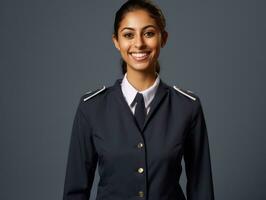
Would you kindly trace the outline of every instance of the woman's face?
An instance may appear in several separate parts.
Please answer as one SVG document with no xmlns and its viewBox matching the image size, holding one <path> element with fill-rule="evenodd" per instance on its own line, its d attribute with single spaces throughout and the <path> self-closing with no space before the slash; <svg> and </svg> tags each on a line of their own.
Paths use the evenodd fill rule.
<svg viewBox="0 0 266 200">
<path fill-rule="evenodd" d="M 166 42 L 167 38 L 167 31 L 162 35 L 158 26 L 153 18 L 149 16 L 148 12 L 144 10 L 136 10 L 126 14 L 120 23 L 118 31 L 118 39 L 113 34 L 113 41 L 116 47 L 120 52 L 123 59 L 127 64 L 127 71 L 131 70 L 138 71 L 150 71 L 154 72 L 155 68 L 155 64 L 158 58 L 160 52 L 160 48 L 163 47 Z"/>
</svg>

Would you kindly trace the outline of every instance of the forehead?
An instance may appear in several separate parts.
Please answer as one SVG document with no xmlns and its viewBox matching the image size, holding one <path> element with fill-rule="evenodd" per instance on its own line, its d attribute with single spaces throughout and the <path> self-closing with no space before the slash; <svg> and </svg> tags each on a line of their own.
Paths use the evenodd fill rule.
<svg viewBox="0 0 266 200">
<path fill-rule="evenodd" d="M 119 29 L 124 29 L 122 28 L 127 27 L 136 28 L 136 29 L 144 27 L 148 25 L 153 25 L 156 27 L 157 27 L 156 20 L 150 16 L 148 12 L 144 10 L 133 10 L 135 11 L 131 11 L 126 14 L 125 15 L 120 23 L 120 25 Z"/>
</svg>

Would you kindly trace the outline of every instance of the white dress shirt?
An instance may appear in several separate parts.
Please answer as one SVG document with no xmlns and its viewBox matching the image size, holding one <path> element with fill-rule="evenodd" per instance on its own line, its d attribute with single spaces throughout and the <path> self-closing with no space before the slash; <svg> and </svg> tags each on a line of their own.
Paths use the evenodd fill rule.
<svg viewBox="0 0 266 200">
<path fill-rule="evenodd" d="M 143 94 L 146 111 L 147 115 L 150 109 L 150 104 L 154 97 L 158 87 L 160 80 L 159 74 L 157 73 L 156 72 L 157 76 L 156 79 L 152 86 L 142 91 L 139 91 L 134 88 L 128 81 L 127 77 L 127 73 L 126 72 L 121 83 L 121 88 L 124 96 L 133 114 L 134 114 L 136 105 L 136 103 L 135 103 L 132 105 L 134 99 L 137 93 L 138 92 L 142 94 Z"/>
</svg>

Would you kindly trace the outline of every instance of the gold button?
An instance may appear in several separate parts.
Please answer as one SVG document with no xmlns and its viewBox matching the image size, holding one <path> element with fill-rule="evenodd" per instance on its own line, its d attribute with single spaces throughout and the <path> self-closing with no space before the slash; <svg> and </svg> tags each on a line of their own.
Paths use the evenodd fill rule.
<svg viewBox="0 0 266 200">
<path fill-rule="evenodd" d="M 141 143 L 138 143 L 137 147 L 140 148 L 142 148 L 144 146 L 143 143 L 139 142 Z"/>
<path fill-rule="evenodd" d="M 139 193 L 139 197 L 144 197 L 144 192 L 143 191 L 139 191 L 138 195 Z"/>
<path fill-rule="evenodd" d="M 144 169 L 143 168 L 139 168 L 138 171 L 139 173 L 143 173 L 144 171 Z"/>
</svg>

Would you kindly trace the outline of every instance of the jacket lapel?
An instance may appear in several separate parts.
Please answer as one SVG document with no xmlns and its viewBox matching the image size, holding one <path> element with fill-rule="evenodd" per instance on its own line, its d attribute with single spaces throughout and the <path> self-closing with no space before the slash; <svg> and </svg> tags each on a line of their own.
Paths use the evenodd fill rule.
<svg viewBox="0 0 266 200">
<path fill-rule="evenodd" d="M 122 91 L 121 86 L 122 79 L 117 79 L 113 87 L 114 93 L 114 98 L 116 98 L 116 99 L 122 107 L 121 112 L 124 112 L 121 114 L 124 114 L 128 116 L 130 120 L 129 121 L 129 122 L 133 122 L 134 126 L 140 131 L 141 131 L 141 128 L 139 127 L 137 122 L 128 104 L 127 103 Z"/>
<path fill-rule="evenodd" d="M 157 90 L 153 99 L 150 106 L 150 110 L 147 116 L 146 117 L 143 127 L 141 130 L 143 132 L 145 128 L 151 119 L 154 114 L 155 114 L 157 109 L 158 109 L 160 104 L 166 95 L 169 91 L 169 87 L 160 79 L 160 82 L 158 86 Z"/>
</svg>

